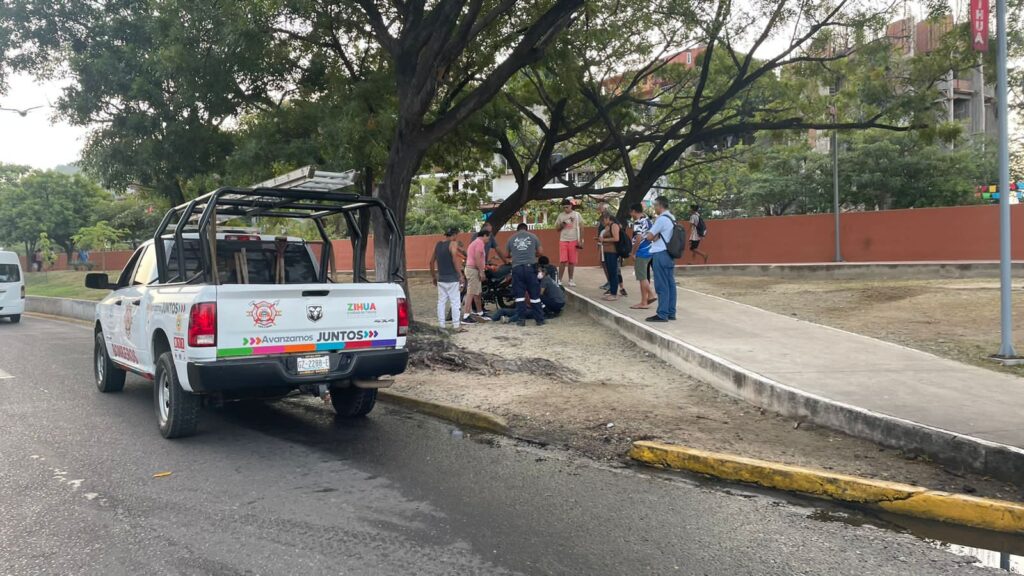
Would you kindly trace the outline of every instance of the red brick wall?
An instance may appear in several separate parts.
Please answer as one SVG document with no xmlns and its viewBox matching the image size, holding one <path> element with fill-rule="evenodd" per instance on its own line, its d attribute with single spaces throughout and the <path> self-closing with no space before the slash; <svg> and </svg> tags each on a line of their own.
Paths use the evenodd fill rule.
<svg viewBox="0 0 1024 576">
<path fill-rule="evenodd" d="M 841 216 L 841 241 L 844 260 L 852 262 L 998 260 L 998 205 L 956 207 L 846 213 Z M 831 214 L 718 220 L 707 219 L 709 233 L 702 246 L 716 264 L 831 262 L 834 254 L 833 218 Z M 409 270 L 427 270 L 432 249 L 442 235 L 406 237 L 406 250 Z M 121 270 L 131 255 L 131 251 L 93 252 L 90 257 L 91 262 L 108 270 Z M 594 228 L 584 230 L 585 248 L 580 254 L 580 265 L 595 266 L 599 263 Z M 351 245 L 346 239 L 333 242 L 338 271 L 350 270 L 352 262 Z M 557 263 L 557 230 L 535 230 L 541 241 L 544 253 Z M 1012 227 L 1020 234 L 1024 233 L 1024 204 L 1011 207 Z M 1013 259 L 1024 259 L 1024 243 L 1017 241 L 1013 247 Z M 502 232 L 497 235 L 499 244 L 503 248 L 511 232 Z M 54 269 L 66 269 L 65 257 L 62 253 Z M 369 239 L 368 263 L 372 269 L 373 241 Z M 469 241 L 469 233 L 458 236 L 465 246 Z"/>
</svg>

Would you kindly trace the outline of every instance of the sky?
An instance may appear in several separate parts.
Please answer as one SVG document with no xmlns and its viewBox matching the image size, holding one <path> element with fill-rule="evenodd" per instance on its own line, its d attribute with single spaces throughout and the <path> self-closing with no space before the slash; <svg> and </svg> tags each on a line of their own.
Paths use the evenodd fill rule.
<svg viewBox="0 0 1024 576">
<path fill-rule="evenodd" d="M 67 164 L 78 161 L 88 129 L 84 127 L 76 127 L 63 122 L 53 122 L 53 111 L 47 103 L 56 101 L 61 91 L 62 85 L 56 82 L 38 83 L 29 75 L 14 75 L 9 80 L 9 89 L 6 94 L 0 97 L 0 107 L 22 109 L 37 106 L 44 107 L 29 112 L 26 117 L 7 111 L 0 111 L 0 162 L 27 165 L 37 168 L 49 169 L 61 164 Z"/>
<path fill-rule="evenodd" d="M 53 118 L 53 109 L 47 104 L 57 100 L 64 85 L 60 82 L 37 82 L 29 75 L 14 75 L 9 80 L 9 89 L 5 95 L 0 95 L 0 107 L 22 109 L 34 106 L 44 107 L 29 112 L 25 118 L 14 112 L 0 111 L 0 162 L 26 165 L 42 169 L 49 169 L 61 164 L 68 164 L 78 160 L 89 128 L 73 126 Z M 778 53 L 786 43 L 787 38 L 777 37 L 768 42 L 758 54 L 765 52 Z M 1020 139 L 1022 127 L 1011 117 L 1010 133 Z M 952 0 L 954 8 L 962 7 L 964 0 Z"/>
</svg>

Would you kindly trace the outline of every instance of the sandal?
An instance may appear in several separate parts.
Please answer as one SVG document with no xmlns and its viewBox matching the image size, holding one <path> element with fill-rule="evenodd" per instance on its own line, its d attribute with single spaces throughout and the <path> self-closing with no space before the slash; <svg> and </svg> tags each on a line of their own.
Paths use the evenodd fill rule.
<svg viewBox="0 0 1024 576">
<path fill-rule="evenodd" d="M 649 309 L 650 305 L 645 306 L 640 304 L 636 304 L 629 307 L 632 309 Z"/>
<path fill-rule="evenodd" d="M 454 330 L 454 333 L 467 333 L 470 331 L 464 327 L 460 326 L 459 328 Z"/>
</svg>

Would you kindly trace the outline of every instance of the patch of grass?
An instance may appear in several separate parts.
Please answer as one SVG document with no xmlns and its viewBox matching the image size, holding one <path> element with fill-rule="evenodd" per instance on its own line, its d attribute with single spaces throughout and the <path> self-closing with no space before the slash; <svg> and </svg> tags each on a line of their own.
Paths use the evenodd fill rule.
<svg viewBox="0 0 1024 576">
<path fill-rule="evenodd" d="M 26 294 L 32 296 L 44 296 L 70 298 L 88 300 L 99 300 L 106 296 L 107 291 L 89 289 L 84 286 L 85 271 L 53 271 L 49 272 L 26 273 Z"/>
</svg>

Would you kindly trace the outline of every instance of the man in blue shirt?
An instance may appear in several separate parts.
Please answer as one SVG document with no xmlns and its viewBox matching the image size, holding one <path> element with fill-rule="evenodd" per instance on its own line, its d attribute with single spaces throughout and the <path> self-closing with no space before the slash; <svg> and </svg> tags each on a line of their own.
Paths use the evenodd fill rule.
<svg viewBox="0 0 1024 576">
<path fill-rule="evenodd" d="M 674 276 L 675 261 L 667 252 L 667 243 L 671 240 L 674 229 L 675 219 L 669 210 L 669 203 L 667 197 L 660 196 L 655 199 L 654 207 L 657 217 L 647 234 L 647 238 L 651 243 L 649 250 L 652 259 L 655 287 L 658 299 L 657 314 L 645 319 L 649 322 L 665 322 L 676 319 L 676 286 Z"/>
</svg>

